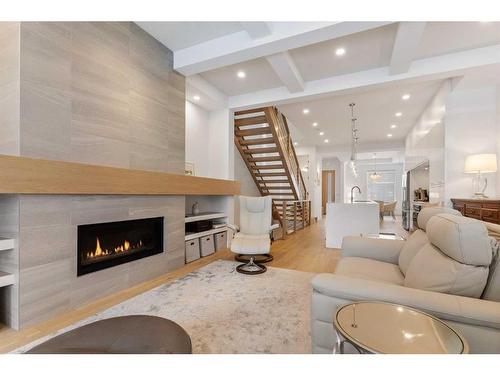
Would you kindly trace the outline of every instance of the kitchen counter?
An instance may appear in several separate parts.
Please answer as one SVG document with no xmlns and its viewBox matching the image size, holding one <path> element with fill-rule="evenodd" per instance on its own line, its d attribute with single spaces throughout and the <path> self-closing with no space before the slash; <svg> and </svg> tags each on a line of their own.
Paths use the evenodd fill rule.
<svg viewBox="0 0 500 375">
<path fill-rule="evenodd" d="M 326 235 L 326 248 L 341 248 L 342 240 L 344 236 L 375 235 L 379 235 L 379 207 L 378 203 L 371 201 L 356 201 L 352 203 L 327 203 L 327 209 L 325 229 Z"/>
</svg>

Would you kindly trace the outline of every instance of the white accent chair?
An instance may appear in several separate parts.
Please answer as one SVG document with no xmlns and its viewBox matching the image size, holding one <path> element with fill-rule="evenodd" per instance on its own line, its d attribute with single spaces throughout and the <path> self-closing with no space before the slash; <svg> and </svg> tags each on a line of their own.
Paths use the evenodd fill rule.
<svg viewBox="0 0 500 375">
<path fill-rule="evenodd" d="M 500 353 L 500 259 L 491 244 L 484 224 L 478 220 L 462 217 L 458 211 L 440 208 L 424 208 L 418 216 L 419 229 L 410 236 L 407 241 L 388 240 L 357 237 L 345 237 L 342 246 L 342 258 L 333 274 L 320 274 L 313 279 L 311 326 L 313 353 L 332 353 L 336 338 L 332 322 L 334 313 L 341 305 L 355 301 L 371 300 L 382 301 L 409 306 L 426 312 L 443 320 L 462 333 L 468 342 L 471 353 Z"/>
<path fill-rule="evenodd" d="M 278 224 L 272 225 L 272 200 L 271 196 L 257 197 L 239 196 L 240 220 L 239 226 L 233 224 L 227 225 L 236 233 L 231 243 L 231 251 L 236 254 L 235 259 L 243 263 L 236 268 L 238 272 L 251 275 L 265 272 L 267 269 L 262 263 L 270 262 L 273 258 L 270 252 L 271 239 L 270 235 L 273 229 L 279 228 Z"/>
</svg>

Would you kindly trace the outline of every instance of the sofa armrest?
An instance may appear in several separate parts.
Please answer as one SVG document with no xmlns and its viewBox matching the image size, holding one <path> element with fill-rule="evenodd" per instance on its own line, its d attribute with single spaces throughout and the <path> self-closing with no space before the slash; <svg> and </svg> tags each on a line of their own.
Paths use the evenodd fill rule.
<svg viewBox="0 0 500 375">
<path fill-rule="evenodd" d="M 479 326 L 500 329 L 500 303 L 496 302 L 422 290 L 396 285 L 332 274 L 321 274 L 312 279 L 313 290 L 321 294 L 350 301 L 376 300 L 409 306 L 426 312 L 441 319 Z"/>
<path fill-rule="evenodd" d="M 405 242 L 404 240 L 398 240 L 384 239 L 350 236 L 343 237 L 341 252 L 343 257 L 357 257 L 368 258 L 394 264 L 398 264 L 399 254 Z"/>
</svg>

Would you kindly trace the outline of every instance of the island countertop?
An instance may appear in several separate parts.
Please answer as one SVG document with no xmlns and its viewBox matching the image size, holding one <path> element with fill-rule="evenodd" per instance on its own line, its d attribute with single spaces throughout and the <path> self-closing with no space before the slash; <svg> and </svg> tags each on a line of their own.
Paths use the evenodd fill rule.
<svg viewBox="0 0 500 375">
<path fill-rule="evenodd" d="M 327 203 L 327 209 L 325 230 L 326 234 L 326 248 L 341 248 L 342 240 L 344 236 L 375 235 L 379 235 L 379 204 L 373 201 L 355 201 L 352 203 L 349 201 L 345 203 Z"/>
</svg>

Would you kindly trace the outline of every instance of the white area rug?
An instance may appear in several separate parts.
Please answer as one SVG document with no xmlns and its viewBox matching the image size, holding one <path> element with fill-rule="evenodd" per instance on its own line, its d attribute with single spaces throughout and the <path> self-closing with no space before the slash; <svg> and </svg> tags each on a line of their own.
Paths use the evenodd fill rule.
<svg viewBox="0 0 500 375">
<path fill-rule="evenodd" d="M 56 335 L 94 321 L 117 316 L 137 314 L 154 315 L 170 319 L 181 325 L 191 337 L 194 353 L 311 353 L 310 324 L 310 305 L 311 291 L 310 280 L 315 274 L 269 267 L 265 274 L 251 276 L 239 274 L 235 270 L 236 262 L 219 260 L 189 274 L 182 278 L 160 286 L 59 331 L 18 349 L 14 352 L 23 352 Z"/>
</svg>

